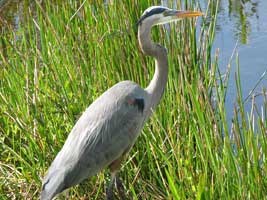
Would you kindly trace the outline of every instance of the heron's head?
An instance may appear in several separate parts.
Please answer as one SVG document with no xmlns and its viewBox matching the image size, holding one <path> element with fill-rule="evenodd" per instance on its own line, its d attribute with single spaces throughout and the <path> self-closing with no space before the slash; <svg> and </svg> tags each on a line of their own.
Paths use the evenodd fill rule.
<svg viewBox="0 0 267 200">
<path fill-rule="evenodd" d="M 182 19 L 185 18 L 195 17 L 203 15 L 204 14 L 198 11 L 180 11 L 172 9 L 166 8 L 168 7 L 157 6 L 153 6 L 148 8 L 147 8 L 142 15 L 138 22 L 138 25 L 140 25 L 144 23 L 146 24 L 150 24 L 151 26 L 168 23 L 173 21 L 177 21 Z"/>
</svg>

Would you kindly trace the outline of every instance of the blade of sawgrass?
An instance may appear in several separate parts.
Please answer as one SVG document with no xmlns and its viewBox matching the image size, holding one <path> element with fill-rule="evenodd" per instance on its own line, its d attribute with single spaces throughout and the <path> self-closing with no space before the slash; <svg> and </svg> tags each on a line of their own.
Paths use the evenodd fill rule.
<svg viewBox="0 0 267 200">
<path fill-rule="evenodd" d="M 0 191 L 8 198 L 37 199 L 41 180 L 47 168 L 62 146 L 69 132 L 78 118 L 88 105 L 109 87 L 121 80 L 132 80 L 145 87 L 153 76 L 154 60 L 143 56 L 137 47 L 136 30 L 134 24 L 142 12 L 150 5 L 156 5 L 157 1 L 129 1 L 122 3 L 115 2 L 110 5 L 103 5 L 102 2 L 74 1 L 70 3 L 52 2 L 35 3 L 36 11 L 32 10 L 23 27 L 19 30 L 20 38 L 14 42 L 13 33 L 2 38 L 2 42 L 6 47 L 5 52 L 1 51 L 4 67 L 0 74 L 1 132 L 1 163 L 8 163 L 1 166 L 1 178 L 6 181 L 1 184 Z M 251 115 L 245 115 L 241 86 L 240 75 L 236 75 L 238 95 L 238 104 L 233 122 L 232 134 L 228 134 L 228 127 L 224 101 L 227 89 L 221 80 L 217 80 L 218 75 L 217 54 L 214 59 L 211 51 L 218 9 L 218 1 L 209 1 L 205 17 L 199 20 L 202 26 L 198 40 L 194 20 L 185 20 L 171 26 L 170 32 L 166 32 L 162 27 L 153 28 L 153 39 L 169 48 L 169 78 L 165 95 L 151 120 L 146 125 L 143 131 L 121 171 L 121 177 L 125 184 L 127 195 L 136 199 L 170 199 L 174 198 L 189 199 L 225 199 L 246 198 L 261 199 L 266 193 L 266 182 L 265 178 L 266 168 L 265 156 L 266 148 L 266 105 L 264 109 L 265 117 L 258 121 Z M 88 197 L 100 200 L 105 197 L 105 186 L 109 179 L 105 172 L 70 190 L 71 199 Z M 178 7 L 195 8 L 194 1 L 178 2 Z M 255 123 L 259 124 L 260 129 L 255 129 Z M 258 110 L 254 105 L 253 110 Z"/>
</svg>

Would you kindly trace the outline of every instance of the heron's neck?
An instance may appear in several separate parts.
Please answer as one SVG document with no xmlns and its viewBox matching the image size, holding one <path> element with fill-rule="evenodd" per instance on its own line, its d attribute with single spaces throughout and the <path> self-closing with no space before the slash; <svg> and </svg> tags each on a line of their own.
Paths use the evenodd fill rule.
<svg viewBox="0 0 267 200">
<path fill-rule="evenodd" d="M 163 94 L 164 90 L 166 86 L 168 74 L 168 67 L 167 52 L 165 48 L 157 44 L 153 43 L 150 37 L 150 33 L 151 27 L 147 27 L 144 23 L 139 26 L 138 32 L 138 36 L 139 44 L 144 54 L 151 56 L 155 58 L 155 70 L 154 75 L 146 90 L 150 98 L 150 102 L 149 109 L 154 109 L 155 107 L 159 102 Z"/>
</svg>

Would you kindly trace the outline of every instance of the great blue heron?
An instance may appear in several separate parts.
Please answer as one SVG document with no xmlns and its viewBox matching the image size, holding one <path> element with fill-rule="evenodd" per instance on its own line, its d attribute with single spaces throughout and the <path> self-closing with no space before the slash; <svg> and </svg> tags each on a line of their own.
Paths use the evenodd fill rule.
<svg viewBox="0 0 267 200">
<path fill-rule="evenodd" d="M 134 144 L 147 118 L 151 115 L 152 111 L 159 102 L 161 98 L 167 82 L 168 70 L 167 52 L 164 47 L 153 43 L 150 37 L 150 33 L 152 26 L 178 20 L 187 17 L 196 17 L 203 14 L 197 11 L 179 11 L 159 6 L 154 6 L 145 10 L 138 23 L 138 36 L 139 44 L 143 53 L 155 58 L 155 72 L 152 80 L 146 89 L 141 88 L 139 85 L 131 81 L 122 81 L 112 87 L 105 92 L 91 104 L 76 123 L 68 137 L 63 147 L 52 163 L 43 181 L 41 196 L 41 200 L 50 200 L 66 189 L 78 184 L 87 178 L 96 174 L 104 168 L 109 167 L 111 174 L 111 180 L 107 190 L 107 199 L 111 199 L 113 195 L 113 184 L 122 185 L 117 175 L 122 161 Z M 121 197 L 125 194 L 118 188 L 117 188 Z"/>
</svg>

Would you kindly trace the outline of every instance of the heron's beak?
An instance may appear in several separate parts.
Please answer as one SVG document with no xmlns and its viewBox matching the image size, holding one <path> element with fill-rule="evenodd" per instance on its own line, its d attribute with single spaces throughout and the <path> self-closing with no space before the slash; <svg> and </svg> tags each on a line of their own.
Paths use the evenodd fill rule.
<svg viewBox="0 0 267 200">
<path fill-rule="evenodd" d="M 196 17 L 204 15 L 205 14 L 199 11 L 176 11 L 175 16 L 179 18 L 187 18 Z"/>
<path fill-rule="evenodd" d="M 196 11 L 181 11 L 170 9 L 171 10 L 167 10 L 163 13 L 164 17 L 160 18 L 156 24 L 153 25 L 156 25 L 168 23 L 174 21 L 178 21 L 184 18 L 196 17 L 204 15 L 202 12 Z"/>
</svg>

